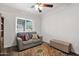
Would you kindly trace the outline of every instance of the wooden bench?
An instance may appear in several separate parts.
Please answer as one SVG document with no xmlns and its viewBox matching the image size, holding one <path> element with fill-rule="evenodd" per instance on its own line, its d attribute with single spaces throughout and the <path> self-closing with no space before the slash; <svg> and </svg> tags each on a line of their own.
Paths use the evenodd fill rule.
<svg viewBox="0 0 79 59">
<path fill-rule="evenodd" d="M 51 46 L 60 50 L 64 52 L 69 53 L 71 50 L 71 43 L 66 42 L 59 40 L 50 40 L 50 46 Z"/>
</svg>

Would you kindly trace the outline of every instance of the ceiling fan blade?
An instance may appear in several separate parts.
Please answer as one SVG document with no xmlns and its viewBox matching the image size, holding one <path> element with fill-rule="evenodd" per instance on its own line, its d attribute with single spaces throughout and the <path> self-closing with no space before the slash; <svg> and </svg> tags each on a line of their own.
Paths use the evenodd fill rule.
<svg viewBox="0 0 79 59">
<path fill-rule="evenodd" d="M 43 11 L 38 8 L 38 11 L 41 12 Z"/>
<path fill-rule="evenodd" d="M 53 5 L 49 4 L 45 4 L 42 6 L 47 7 L 53 7 Z"/>
</svg>

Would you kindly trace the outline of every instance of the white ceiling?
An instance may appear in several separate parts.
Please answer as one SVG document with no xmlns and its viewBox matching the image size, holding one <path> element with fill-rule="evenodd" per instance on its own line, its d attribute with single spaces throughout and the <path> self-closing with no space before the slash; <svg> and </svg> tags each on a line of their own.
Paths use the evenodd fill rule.
<svg viewBox="0 0 79 59">
<path fill-rule="evenodd" d="M 37 14 L 40 14 L 40 13 L 33 8 L 30 7 L 35 4 L 33 3 L 3 3 L 3 5 L 5 5 L 9 7 L 15 8 L 23 11 L 26 11 Z M 65 3 L 61 4 L 63 3 L 51 3 L 53 4 L 53 8 L 43 8 L 43 10 L 41 14 L 43 14 L 48 13 L 46 12 L 54 11 L 59 8 L 63 6 L 67 6 L 71 4 Z"/>
</svg>

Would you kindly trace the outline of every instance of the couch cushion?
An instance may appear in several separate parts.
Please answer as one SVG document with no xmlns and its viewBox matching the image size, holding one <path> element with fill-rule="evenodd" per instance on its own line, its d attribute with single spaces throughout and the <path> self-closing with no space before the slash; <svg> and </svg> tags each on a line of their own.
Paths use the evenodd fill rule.
<svg viewBox="0 0 79 59">
<path fill-rule="evenodd" d="M 34 43 L 42 41 L 40 39 L 36 39 L 34 40 L 33 38 L 32 42 Z"/>
<path fill-rule="evenodd" d="M 23 41 L 23 44 L 29 44 L 33 42 L 33 40 L 31 39 L 27 41 Z"/>
<path fill-rule="evenodd" d="M 25 34 L 23 33 L 19 34 L 18 33 L 18 37 L 20 37 L 23 41 L 27 40 L 25 38 Z"/>
<path fill-rule="evenodd" d="M 17 33 L 17 37 L 23 38 L 22 39 L 23 41 L 27 41 L 29 38 L 29 36 L 27 32 L 20 32 L 22 33 Z"/>
<path fill-rule="evenodd" d="M 27 41 L 23 41 L 23 44 L 29 44 L 38 42 L 42 41 L 39 39 L 35 40 L 31 39 Z"/>
<path fill-rule="evenodd" d="M 36 34 L 36 32 L 28 32 L 29 38 L 30 39 L 32 39 L 32 34 Z"/>
<path fill-rule="evenodd" d="M 25 34 L 25 32 L 19 32 L 18 34 L 17 32 L 17 37 L 18 37 Z"/>
<path fill-rule="evenodd" d="M 25 41 L 29 39 L 32 39 L 32 34 L 36 34 L 36 32 L 19 32 L 18 34 L 17 32 L 17 37 L 23 38 L 21 39 L 24 41 Z M 27 34 L 28 34 L 28 35 L 27 36 Z"/>
</svg>

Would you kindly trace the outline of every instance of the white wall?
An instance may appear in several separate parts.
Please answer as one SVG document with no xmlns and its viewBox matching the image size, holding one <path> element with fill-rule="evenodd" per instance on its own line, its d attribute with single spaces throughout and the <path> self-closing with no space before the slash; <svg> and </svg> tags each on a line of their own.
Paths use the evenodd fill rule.
<svg viewBox="0 0 79 59">
<path fill-rule="evenodd" d="M 46 14 L 44 16 L 42 20 L 42 32 L 44 39 L 44 41 L 49 43 L 49 41 L 55 39 L 64 41 L 72 43 L 73 49 L 74 52 L 79 54 L 79 4 L 72 4 L 66 7 L 62 7 L 61 9 L 58 10 L 60 11 L 53 12 L 53 11 Z"/>
<path fill-rule="evenodd" d="M 32 14 L 29 12 L 25 12 L 15 9 L 2 5 L 0 5 L 0 14 L 1 12 L 5 19 L 4 22 L 4 47 L 8 47 L 16 45 L 16 38 L 15 40 L 16 34 L 16 17 L 24 18 L 33 20 L 34 24 L 33 23 L 34 30 L 38 32 L 40 35 L 40 19 L 39 15 L 33 14 Z"/>
</svg>

